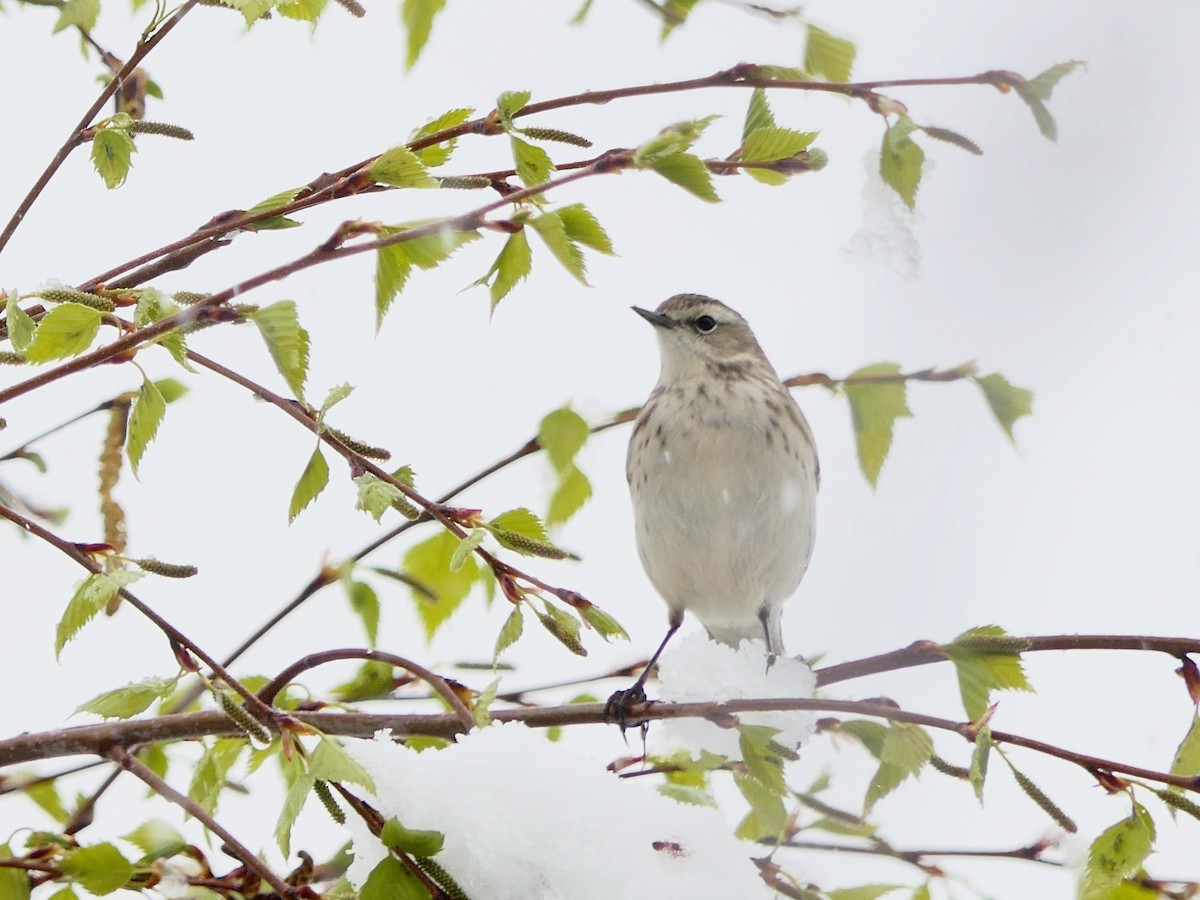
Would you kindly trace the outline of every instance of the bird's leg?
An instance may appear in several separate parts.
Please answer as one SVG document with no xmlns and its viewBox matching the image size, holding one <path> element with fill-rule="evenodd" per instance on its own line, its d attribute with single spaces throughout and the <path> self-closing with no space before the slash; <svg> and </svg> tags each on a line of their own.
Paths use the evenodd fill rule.
<svg viewBox="0 0 1200 900">
<path fill-rule="evenodd" d="M 604 713 L 604 722 L 617 724 L 623 732 L 630 726 L 628 720 L 628 708 L 632 705 L 647 701 L 644 686 L 659 657 L 672 637 L 682 625 L 683 612 L 681 611 L 672 611 L 669 622 L 669 628 L 664 638 L 635 682 L 629 688 L 614 692 L 606 703 Z"/>
<path fill-rule="evenodd" d="M 765 604 L 758 609 L 758 617 L 763 628 L 764 640 L 768 650 L 767 663 L 767 671 L 769 672 L 777 658 L 776 648 L 772 644 L 770 621 L 771 611 L 768 605 Z"/>
</svg>

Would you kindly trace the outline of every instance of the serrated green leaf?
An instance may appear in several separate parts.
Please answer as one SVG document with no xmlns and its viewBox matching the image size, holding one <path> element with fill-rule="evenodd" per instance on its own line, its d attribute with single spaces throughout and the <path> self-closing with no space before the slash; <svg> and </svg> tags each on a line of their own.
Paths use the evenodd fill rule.
<svg viewBox="0 0 1200 900">
<path fill-rule="evenodd" d="M 127 132 L 121 129 L 109 127 L 98 130 L 93 137 L 91 155 L 93 165 L 104 181 L 108 189 L 115 189 L 124 183 L 132 164 L 131 158 L 136 149 L 133 141 Z"/>
<path fill-rule="evenodd" d="M 468 558 L 481 543 L 488 531 L 483 528 L 474 528 L 467 537 L 461 540 L 450 560 L 449 567 L 452 574 L 460 571 Z"/>
<path fill-rule="evenodd" d="M 685 804 L 713 808 L 719 808 L 718 803 L 708 790 L 681 784 L 669 783 L 658 786 L 658 792 L 669 798 Z"/>
<path fill-rule="evenodd" d="M 86 31 L 92 31 L 95 27 L 100 10 L 100 0 L 68 0 L 61 6 L 59 18 L 53 28 L 52 33 L 57 33 L 69 27 L 74 26 Z"/>
<path fill-rule="evenodd" d="M 106 895 L 124 886 L 133 874 L 133 866 L 113 844 L 107 842 L 65 851 L 58 861 L 59 868 L 92 894 Z"/>
<path fill-rule="evenodd" d="M 568 521 L 591 497 L 593 493 L 591 483 L 584 473 L 572 465 L 560 473 L 560 481 L 551 498 L 546 517 L 546 526 L 553 527 Z"/>
<path fill-rule="evenodd" d="M 584 621 L 594 629 L 607 641 L 611 639 L 619 639 L 628 641 L 630 637 L 618 621 L 595 605 L 589 605 L 577 610 Z"/>
<path fill-rule="evenodd" d="M 0 867 L 0 897 L 4 900 L 29 900 L 31 892 L 31 884 L 29 874 L 25 871 L 18 868 Z M 0 858 L 9 858 L 13 855 L 8 843 L 0 844 Z"/>
<path fill-rule="evenodd" d="M 188 795 L 210 814 L 215 814 L 221 792 L 226 786 L 228 772 L 247 745 L 245 738 L 217 738 L 210 747 L 206 748 L 193 770 L 191 782 L 189 786 Z"/>
<path fill-rule="evenodd" d="M 395 818 L 391 818 L 384 825 L 379 836 L 380 840 L 386 847 L 419 857 L 431 857 L 442 851 L 444 844 L 444 835 L 441 831 L 421 829 L 410 829 L 404 826 Z"/>
<path fill-rule="evenodd" d="M 150 678 L 102 693 L 76 708 L 75 712 L 89 712 L 104 718 L 127 719 L 147 709 L 155 700 L 168 696 L 175 688 L 179 678 Z"/>
<path fill-rule="evenodd" d="M 308 372 L 310 339 L 308 333 L 299 323 L 296 305 L 292 300 L 278 302 L 259 308 L 250 316 L 258 327 L 270 354 L 284 380 L 297 398 L 303 400 L 303 391 Z"/>
<path fill-rule="evenodd" d="M 831 82 L 844 83 L 850 80 L 857 49 L 853 42 L 847 39 L 837 37 L 811 23 L 807 27 L 807 39 L 805 51 L 804 69 L 813 75 L 820 76 Z"/>
<path fill-rule="evenodd" d="M 867 790 L 864 806 L 868 812 L 878 800 L 888 795 L 907 779 L 917 774 L 929 759 L 933 750 L 932 740 L 926 731 L 917 725 L 893 721 L 889 726 L 880 753 L 881 764 Z"/>
<path fill-rule="evenodd" d="M 457 126 L 467 120 L 474 114 L 474 110 L 469 108 L 459 108 L 450 110 L 414 131 L 410 140 L 416 141 L 440 131 Z M 455 147 L 455 139 L 450 140 L 413 151 L 426 167 L 437 167 L 448 161 Z"/>
<path fill-rule="evenodd" d="M 328 4 L 329 0 L 288 0 L 288 2 L 277 2 L 273 9 L 284 17 L 292 20 L 308 22 L 315 26 L 318 20 Z"/>
<path fill-rule="evenodd" d="M 438 181 L 428 174 L 425 166 L 415 153 L 404 146 L 398 146 L 390 149 L 378 157 L 369 167 L 369 174 L 376 182 L 400 188 L 433 188 L 438 186 Z"/>
<path fill-rule="evenodd" d="M 582 244 L 607 255 L 613 255 L 612 243 L 607 233 L 588 209 L 582 203 L 561 207 L 557 212 L 567 236 L 573 243 Z"/>
<path fill-rule="evenodd" d="M 355 508 L 365 512 L 370 515 L 378 522 L 386 511 L 392 508 L 397 502 L 405 499 L 403 494 L 395 485 L 384 481 L 369 473 L 365 473 L 353 479 L 358 491 L 358 496 Z"/>
<path fill-rule="evenodd" d="M 897 123 L 889 125 L 884 134 L 881 149 L 880 173 L 884 182 L 895 190 L 909 209 L 913 209 L 922 174 L 922 169 L 925 157 L 924 150 L 911 139 L 911 133 L 918 128 L 908 117 L 901 115 Z"/>
<path fill-rule="evenodd" d="M 586 442 L 590 434 L 590 427 L 585 419 L 569 407 L 562 407 L 547 414 L 539 423 L 538 434 L 539 445 L 546 454 L 555 469 L 561 472 L 571 467 L 577 454 Z"/>
<path fill-rule="evenodd" d="M 344 585 L 352 611 L 357 615 L 362 622 L 366 632 L 368 646 L 375 647 L 377 642 L 380 613 L 380 603 L 377 595 L 371 585 L 361 581 L 347 581 Z"/>
<path fill-rule="evenodd" d="M 310 758 L 309 772 L 314 778 L 330 782 L 350 782 L 361 786 L 371 792 L 375 792 L 375 783 L 367 771 L 345 751 L 337 739 L 322 735 Z"/>
<path fill-rule="evenodd" d="M 457 572 L 450 572 L 449 564 L 460 542 L 458 538 L 447 531 L 443 531 L 426 540 L 413 546 L 405 555 L 403 563 L 406 574 L 433 592 L 437 599 L 431 603 L 414 588 L 414 599 L 428 639 L 432 638 L 438 629 L 462 603 L 479 577 L 479 567 L 473 555 L 468 557 Z"/>
<path fill-rule="evenodd" d="M 33 340 L 36 326 L 31 316 L 22 310 L 18 304 L 16 291 L 10 293 L 7 299 L 5 313 L 9 339 L 14 350 L 18 352 L 25 352 L 30 346 Z"/>
<path fill-rule="evenodd" d="M 167 404 L 171 404 L 188 393 L 188 387 L 175 379 L 169 378 L 155 380 L 153 383 Z"/>
<path fill-rule="evenodd" d="M 682 152 L 656 159 L 650 167 L 663 177 L 709 203 L 721 201 L 713 186 L 711 173 L 703 161 L 693 154 Z"/>
<path fill-rule="evenodd" d="M 47 780 L 21 787 L 20 791 L 58 823 L 63 824 L 70 818 L 70 814 L 59 795 L 55 781 Z M 0 898 L 8 896 L 0 887 Z M 0 858 L 8 854 L 0 852 Z"/>
<path fill-rule="evenodd" d="M 502 123 L 506 129 L 512 127 L 512 117 L 527 105 L 531 97 L 531 92 L 527 90 L 521 91 L 505 91 L 497 98 L 496 109 Z"/>
<path fill-rule="evenodd" d="M 782 797 L 787 791 L 783 770 L 784 758 L 776 752 L 779 746 L 773 740 L 774 735 L 778 733 L 778 729 L 762 726 L 739 725 L 738 729 L 739 733 L 739 749 L 748 773 L 756 779 L 771 792 Z"/>
<path fill-rule="evenodd" d="M 407 35 L 406 69 L 411 70 L 417 61 L 429 38 L 434 20 L 445 5 L 445 0 L 404 0 L 401 16 Z"/>
<path fill-rule="evenodd" d="M 984 788 L 990 752 L 993 743 L 989 726 L 983 726 L 976 735 L 969 771 L 969 780 L 980 804 L 983 805 L 984 797 Z"/>
<path fill-rule="evenodd" d="M 977 376 L 973 379 L 980 386 L 993 413 L 1010 440 L 1014 440 L 1012 427 L 1018 418 L 1032 414 L 1033 393 L 1029 390 L 1013 386 L 999 372 L 983 376 Z"/>
<path fill-rule="evenodd" d="M 1000 626 L 989 625 L 970 629 L 942 648 L 943 653 L 955 664 L 965 711 L 972 721 L 976 721 L 984 715 L 989 705 L 991 692 L 995 690 L 1009 690 L 1032 691 L 1023 669 L 1020 653 L 1016 651 L 1003 652 L 987 649 L 980 649 L 958 643 L 966 639 L 982 636 L 1009 637 Z"/>
<path fill-rule="evenodd" d="M 324 490 L 329 480 L 329 467 L 318 445 L 311 455 L 302 474 L 296 484 L 289 505 L 289 524 Z"/>
<path fill-rule="evenodd" d="M 699 138 L 710 124 L 720 117 L 715 115 L 693 120 L 688 120 L 676 123 L 664 129 L 657 135 L 639 146 L 634 154 L 633 163 L 635 167 L 652 167 L 662 159 L 680 154 L 689 149 Z"/>
<path fill-rule="evenodd" d="M 333 691 L 336 698 L 344 702 L 354 702 L 386 696 L 395 686 L 393 668 L 390 664 L 369 660 L 363 663 L 351 680 L 335 687 Z"/>
<path fill-rule="evenodd" d="M 45 314 L 38 324 L 32 339 L 24 353 L 28 361 L 35 363 L 76 356 L 86 351 L 96 337 L 102 321 L 102 313 L 95 309 L 75 303 L 69 302 L 58 305 Z"/>
<path fill-rule="evenodd" d="M 754 777 L 735 770 L 733 774 L 735 784 L 750 806 L 750 811 L 739 824 L 734 835 L 743 840 L 757 841 L 778 839 L 787 826 L 787 812 L 781 797 Z"/>
<path fill-rule="evenodd" d="M 517 175 L 527 187 L 532 187 L 548 181 L 555 168 L 552 161 L 545 150 L 514 135 L 510 135 L 513 156 Z"/>
<path fill-rule="evenodd" d="M 1170 770 L 1171 774 L 1189 776 L 1200 775 L 1200 715 L 1193 718 L 1191 726 L 1176 750 Z"/>
<path fill-rule="evenodd" d="M 571 275 L 584 285 L 588 286 L 586 279 L 586 263 L 578 246 L 568 235 L 565 227 L 557 212 L 550 212 L 533 219 L 531 224 L 555 257 Z"/>
<path fill-rule="evenodd" d="M 743 141 L 756 130 L 775 127 L 775 120 L 767 99 L 766 91 L 761 88 L 755 88 L 752 92 L 743 127 L 742 137 Z"/>
<path fill-rule="evenodd" d="M 853 887 L 836 889 L 832 889 L 825 892 L 830 900 L 873 900 L 899 890 L 907 889 L 902 885 L 878 884 L 870 884 Z"/>
<path fill-rule="evenodd" d="M 155 859 L 171 857 L 187 847 L 187 842 L 179 832 L 165 821 L 156 818 L 148 820 L 129 833 L 123 836 L 122 840 L 130 842 L 144 853 L 143 863 L 149 862 Z"/>
<path fill-rule="evenodd" d="M 126 438 L 126 451 L 133 474 L 137 477 L 139 465 L 149 444 L 155 437 L 165 414 L 166 401 L 155 384 L 146 378 L 143 382 L 134 401 L 129 417 Z"/>
<path fill-rule="evenodd" d="M 57 657 L 65 646 L 108 602 L 119 590 L 142 577 L 142 573 L 134 570 L 119 570 L 111 572 L 92 574 L 78 586 L 56 628 L 55 653 Z"/>
<path fill-rule="evenodd" d="M 744 160 L 771 161 L 789 158 L 807 149 L 817 136 L 818 132 L 801 132 L 783 128 L 769 127 L 756 129 L 745 138 L 739 158 Z"/>
<path fill-rule="evenodd" d="M 488 524 L 500 530 L 523 535 L 537 541 L 548 543 L 549 538 L 544 525 L 533 512 L 523 507 L 518 507 L 501 513 L 492 519 Z"/>
<path fill-rule="evenodd" d="M 1062 63 L 1056 64 L 1033 78 L 1025 82 L 1025 89 L 1033 96 L 1047 103 L 1051 98 L 1053 90 L 1061 80 L 1078 68 L 1084 65 L 1083 61 L 1073 60 Z"/>
<path fill-rule="evenodd" d="M 888 727 L 880 723 L 867 720 L 849 720 L 841 722 L 837 727 L 837 731 L 848 734 L 857 739 L 871 755 L 877 759 L 881 758 L 884 743 L 887 737 Z"/>
<path fill-rule="evenodd" d="M 497 661 L 502 653 L 517 642 L 522 635 L 524 622 L 523 617 L 522 606 L 518 604 L 514 606 L 498 634 L 493 654 L 493 665 Z"/>
<path fill-rule="evenodd" d="M 444 228 L 432 234 L 381 247 L 377 252 L 376 279 L 376 326 L 378 330 L 391 304 L 403 289 L 414 266 L 424 270 L 436 268 L 462 246 L 481 237 L 477 232 L 467 232 Z M 416 221 L 379 229 L 380 238 L 403 233 L 430 224 L 430 221 Z"/>
<path fill-rule="evenodd" d="M 525 230 L 525 228 L 510 235 L 489 271 L 478 283 L 488 285 L 491 298 L 491 307 L 493 311 L 502 299 L 514 288 L 517 283 L 527 277 L 531 270 L 532 256 Z"/>
<path fill-rule="evenodd" d="M 1053 142 L 1057 142 L 1057 124 L 1044 101 L 1030 91 L 1027 84 L 1013 84 L 1015 91 L 1031 111 L 1040 132 L 1045 138 Z"/>
<path fill-rule="evenodd" d="M 1080 896 L 1082 900 L 1100 900 L 1109 896 L 1109 891 L 1125 879 L 1137 873 L 1152 849 L 1156 834 L 1154 823 L 1146 809 L 1135 801 L 1131 815 L 1106 829 L 1091 845 L 1082 881 Z"/>
<path fill-rule="evenodd" d="M 879 363 L 862 368 L 850 375 L 844 389 L 850 404 L 860 466 L 869 483 L 875 488 L 883 464 L 890 449 L 896 420 L 913 416 L 906 403 L 906 385 L 902 382 L 880 382 L 862 381 L 855 383 L 853 379 L 900 373 L 900 365 L 892 363 Z"/>
<path fill-rule="evenodd" d="M 297 819 L 313 789 L 316 780 L 310 772 L 302 771 L 291 782 L 286 793 L 274 833 L 277 844 L 285 857 L 290 856 L 290 848 L 291 832 Z"/>
<path fill-rule="evenodd" d="M 366 881 L 358 893 L 358 900 L 428 900 L 430 894 L 420 880 L 394 855 L 388 855 L 371 871 Z"/>
<path fill-rule="evenodd" d="M 294 201 L 304 188 L 298 187 L 288 189 L 278 193 L 254 205 L 247 212 L 248 216 L 287 205 Z M 245 230 L 253 232 L 260 231 L 285 229 L 299 226 L 301 222 L 282 215 L 271 216 L 257 222 L 243 226 Z"/>
</svg>

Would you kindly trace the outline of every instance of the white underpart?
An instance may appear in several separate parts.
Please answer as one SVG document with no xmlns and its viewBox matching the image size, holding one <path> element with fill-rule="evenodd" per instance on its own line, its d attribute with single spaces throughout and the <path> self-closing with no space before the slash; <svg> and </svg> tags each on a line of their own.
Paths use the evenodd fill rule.
<svg viewBox="0 0 1200 900">
<path fill-rule="evenodd" d="M 664 462 L 668 464 L 671 463 L 672 458 L 671 451 L 665 448 L 662 453 L 662 457 Z"/>
<path fill-rule="evenodd" d="M 799 486 L 795 480 L 787 479 L 782 484 L 780 490 L 780 499 L 781 509 L 785 512 L 789 513 L 795 511 L 800 501 L 800 491 Z M 729 503 L 727 497 L 725 502 Z"/>
<path fill-rule="evenodd" d="M 722 488 L 722 497 L 724 504 L 728 506 L 730 502 L 730 492 L 728 488 Z"/>
</svg>

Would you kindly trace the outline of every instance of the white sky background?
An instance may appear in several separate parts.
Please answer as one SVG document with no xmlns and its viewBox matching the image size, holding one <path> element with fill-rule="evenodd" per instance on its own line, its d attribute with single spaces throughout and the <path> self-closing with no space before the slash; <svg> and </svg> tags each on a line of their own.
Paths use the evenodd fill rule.
<svg viewBox="0 0 1200 900">
<path fill-rule="evenodd" d="M 441 272 L 416 274 L 375 339 L 370 258 L 360 256 L 257 291 L 248 302 L 294 299 L 314 339 L 311 397 L 345 380 L 359 387 L 332 421 L 411 464 L 432 496 L 524 442 L 543 413 L 568 401 L 591 418 L 641 402 L 657 377 L 657 352 L 649 329 L 627 310 L 685 290 L 712 294 L 745 313 L 781 374 L 821 370 L 836 376 L 884 359 L 912 369 L 971 360 L 1035 391 L 1035 415 L 1018 423 L 1014 453 L 972 385 L 916 385 L 876 492 L 858 472 L 846 402 L 814 387 L 797 394 L 815 430 L 824 471 L 815 562 L 783 620 L 789 649 L 841 662 L 994 621 L 1015 633 L 1196 633 L 1198 479 L 1196 247 L 1200 244 L 1194 45 L 1200 10 L 1181 1 L 1142 6 L 957 3 L 811 3 L 810 20 L 858 42 L 857 79 L 964 75 L 1001 67 L 1030 75 L 1072 57 L 1089 63 L 1055 91 L 1059 144 L 1045 142 L 1019 99 L 982 87 L 894 90 L 919 122 L 961 130 L 986 149 L 982 159 L 925 139 L 929 166 L 913 221 L 919 272 L 860 250 L 855 237 L 881 214 L 868 170 L 883 124 L 861 104 L 797 93 L 770 96 L 780 125 L 821 132 L 830 167 L 773 189 L 739 177 L 716 180 L 725 203 L 710 207 L 654 175 L 632 173 L 575 184 L 550 199 L 588 204 L 612 236 L 619 258 L 591 258 L 589 291 L 568 277 L 534 239 L 535 273 L 488 319 L 486 290 L 457 291 L 484 273 L 501 244 L 495 234 L 463 250 Z M 143 138 L 127 185 L 107 192 L 81 148 L 57 174 L 0 260 L 0 284 L 29 291 L 49 278 L 72 284 L 184 234 L 224 209 L 240 208 L 404 141 L 411 128 L 455 105 L 488 110 L 501 90 L 530 89 L 538 100 L 591 89 L 701 76 L 741 61 L 798 64 L 801 32 L 713 3 L 659 47 L 656 24 L 635 1 L 599 3 L 584 28 L 565 28 L 573 6 L 450 2 L 417 69 L 404 75 L 394 4 L 379 4 L 362 23 L 331 9 L 314 37 L 298 23 L 269 22 L 244 35 L 237 15 L 201 8 L 165 40 L 147 65 L 167 96 L 147 116 L 193 128 L 195 144 Z M 286 504 L 313 442 L 288 419 L 211 375 L 184 376 L 162 353 L 139 357 L 154 377 L 183 377 L 194 393 L 171 408 L 136 483 L 128 474 L 117 491 L 130 516 L 131 552 L 201 566 L 192 582 L 143 581 L 138 593 L 203 646 L 220 655 L 295 594 L 327 554 L 338 560 L 378 534 L 343 477 L 289 529 Z M 60 726 L 76 705 L 99 690 L 175 669 L 164 640 L 135 614 L 95 623 L 52 663 L 53 628 L 80 573 L 57 552 L 0 530 L 6 625 L 0 632 L 6 734 Z M 1080 654 L 1029 660 L 1038 696 L 1004 696 L 994 725 L 1094 754 L 1165 770 L 1191 716 L 1171 658 Z M 592 442 L 581 458 L 598 496 L 557 538 L 586 556 L 580 565 L 528 562 L 527 570 L 580 591 L 621 619 L 633 646 L 589 643 L 590 659 L 572 658 L 530 621 L 506 686 L 587 675 L 648 654 L 661 636 L 666 613 L 637 565 L 623 472 L 625 433 L 612 432 Z M 96 64 L 83 63 L 69 34 L 47 40 L 51 11 L 11 9 L 0 21 L 0 52 L 10 84 L 0 210 L 5 219 L 95 95 Z M 996 763 L 982 816 L 968 788 L 928 774 L 879 806 L 897 845 L 1019 847 L 1050 826 Z M 250 236 L 157 283 L 162 289 L 215 290 L 311 249 L 345 218 L 397 221 L 465 211 L 486 201 L 482 193 L 395 192 L 338 202 L 302 216 L 307 228 Z M 726 89 L 566 110 L 537 122 L 584 132 L 600 148 L 634 146 L 676 119 L 724 113 L 697 150 L 713 157 L 736 147 L 748 92 Z M 97 418 L 45 442 L 49 478 L 10 464 L 0 474 L 48 505 L 71 503 L 67 538 L 96 540 L 95 461 L 103 426 Z M 383 584 L 382 647 L 434 664 L 487 659 L 506 609 L 473 599 L 427 649 L 404 596 Z M 104 366 L 6 404 L 2 450 L 138 382 L 136 369 Z M 254 651 L 239 671 L 272 673 L 308 651 L 363 642 L 337 589 L 319 595 Z M 1016 751 L 1014 758 L 1093 835 L 1128 812 L 1074 768 Z M 909 708 L 958 718 L 957 690 L 949 667 L 887 675 L 830 692 L 843 698 L 887 694 Z M 1070 877 L 1026 864 L 954 865 L 1000 896 L 1072 896 Z M 546 462 L 529 460 L 466 495 L 463 506 L 545 508 Z M 216 329 L 195 338 L 195 349 L 280 387 L 255 329 Z M 790 854 L 784 864 L 825 886 L 886 879 L 916 883 L 915 873 L 862 860 Z M 1173 828 L 1157 806 L 1162 828 L 1154 875 L 1197 878 L 1194 820 Z M 502 140 L 465 140 L 448 171 L 464 173 L 508 166 Z M 870 771 L 853 749 L 837 756 L 834 799 L 855 805 Z M 112 7 L 95 31 L 99 42 L 125 55 L 141 27 Z M 604 760 L 626 752 L 613 730 L 590 729 L 568 739 Z M 802 786 L 828 757 L 819 741 L 793 782 Z M 3 804 L 0 833 L 29 820 L 27 806 Z M 967 745 L 940 736 L 939 753 L 962 762 Z M 394 565 L 408 543 L 378 553 L 376 562 Z M 310 683 L 330 685 L 350 670 L 329 670 Z"/>
</svg>

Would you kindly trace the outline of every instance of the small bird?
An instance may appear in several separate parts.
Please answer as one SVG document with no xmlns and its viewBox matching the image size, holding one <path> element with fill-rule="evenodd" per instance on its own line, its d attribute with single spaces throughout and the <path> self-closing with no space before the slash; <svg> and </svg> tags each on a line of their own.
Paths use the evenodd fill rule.
<svg viewBox="0 0 1200 900">
<path fill-rule="evenodd" d="M 626 471 L 632 497 L 638 551 L 646 573 L 669 608 L 669 631 L 634 686 L 611 696 L 605 716 L 624 724 L 626 707 L 643 699 L 646 676 L 682 622 L 685 609 L 694 613 L 714 640 L 735 646 L 745 638 L 763 638 L 771 656 L 784 654 L 780 610 L 804 576 L 813 550 L 819 467 L 813 436 L 801 410 L 768 361 L 744 317 L 717 300 L 693 293 L 670 297 L 654 311 L 632 308 L 655 327 L 661 348 L 660 379 L 637 418 L 629 446 Z"/>
</svg>

